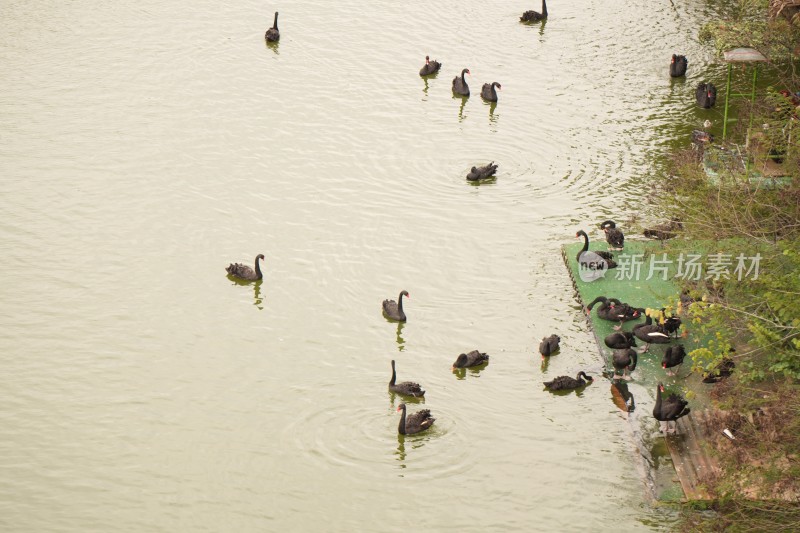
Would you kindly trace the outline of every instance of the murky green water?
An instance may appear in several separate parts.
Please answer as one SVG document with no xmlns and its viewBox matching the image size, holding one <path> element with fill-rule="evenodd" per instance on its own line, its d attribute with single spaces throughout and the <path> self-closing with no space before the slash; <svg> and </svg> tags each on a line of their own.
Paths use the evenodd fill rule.
<svg viewBox="0 0 800 533">
<path fill-rule="evenodd" d="M 555 376 L 603 367 L 560 258 L 559 245 L 607 218 L 658 217 L 648 210 L 653 161 L 707 118 L 694 108 L 694 87 L 708 69 L 709 54 L 695 42 L 703 3 L 551 2 L 547 24 L 521 25 L 518 14 L 537 5 L 505 2 L 382 2 L 184 3 L 122 0 L 114 3 L 5 1 L 0 7 L 4 30 L 0 36 L 0 241 L 3 313 L 0 345 L 0 529 L 11 531 L 394 531 L 421 526 L 430 531 L 625 531 L 662 529 L 674 519 L 671 511 L 652 507 L 631 434 L 604 380 L 566 397 L 545 393 L 540 383 Z M 401 380 L 420 381 L 437 424 L 421 436 L 397 437 L 397 399 L 385 390 L 394 357 Z M 243 286 L 226 279 L 224 267 L 233 261 L 250 263 L 258 252 L 266 255 L 264 282 Z M 408 289 L 407 324 L 398 327 L 381 317 L 381 301 Z M 492 356 L 488 368 L 458 375 L 449 368 L 459 353 L 477 348 Z M 496 182 L 473 187 L 463 179 L 471 166 L 493 160 L 500 165 Z M 558 332 L 563 348 L 543 372 L 537 351 L 538 340 Z M 670 81 L 667 62 L 674 51 L 690 56 L 688 80 Z M 451 96 L 451 79 L 468 67 L 473 96 L 466 102 Z M 437 78 L 422 81 L 417 74 L 427 54 L 445 64 Z M 483 82 L 501 82 L 500 102 L 493 107 L 478 98 Z M 279 9 L 281 42 L 267 48 L 262 35 Z"/>
</svg>

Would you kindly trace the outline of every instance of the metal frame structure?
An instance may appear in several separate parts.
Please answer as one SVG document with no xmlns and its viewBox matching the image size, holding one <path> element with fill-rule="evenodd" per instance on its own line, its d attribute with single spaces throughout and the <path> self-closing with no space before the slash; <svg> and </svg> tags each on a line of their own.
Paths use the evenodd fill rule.
<svg viewBox="0 0 800 533">
<path fill-rule="evenodd" d="M 737 48 L 724 52 L 723 56 L 728 65 L 728 69 L 725 96 L 725 105 L 723 121 L 723 130 L 722 137 L 725 141 L 727 134 L 727 130 L 729 106 L 729 99 L 736 97 L 749 97 L 751 105 L 755 102 L 758 67 L 757 63 L 767 61 L 766 57 L 757 50 L 750 48 Z M 752 84 L 749 93 L 731 93 L 732 77 L 732 72 L 734 63 L 739 63 L 744 64 L 751 63 L 755 63 L 753 71 Z M 751 114 L 747 132 L 749 132 L 752 122 L 752 112 Z"/>
</svg>

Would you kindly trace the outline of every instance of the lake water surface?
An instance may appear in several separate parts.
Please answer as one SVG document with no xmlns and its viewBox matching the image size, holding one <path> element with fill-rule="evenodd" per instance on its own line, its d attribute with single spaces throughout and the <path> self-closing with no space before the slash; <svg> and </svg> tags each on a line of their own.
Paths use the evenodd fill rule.
<svg viewBox="0 0 800 533">
<path fill-rule="evenodd" d="M 648 201 L 661 156 L 703 121 L 694 106 L 694 87 L 714 65 L 695 35 L 707 15 L 704 2 L 552 1 L 546 24 L 523 25 L 518 16 L 539 2 L 462 1 L 220 2 L 5 0 L 0 7 L 4 30 L 0 36 L 0 239 L 3 314 L 0 344 L 0 529 L 6 531 L 397 531 L 417 527 L 430 531 L 642 531 L 667 529 L 675 511 L 652 504 L 631 434 L 603 378 L 577 394 L 551 395 L 540 382 L 583 369 L 597 374 L 603 364 L 576 300 L 559 251 L 583 227 L 596 239 L 602 219 L 657 218 Z M 409 404 L 409 412 L 428 407 L 437 419 L 433 429 L 418 436 L 398 437 L 398 399 L 386 391 L 393 358 L 401 380 L 419 381 L 428 392 L 424 403 Z M 224 275 L 229 262 L 251 263 L 258 252 L 266 255 L 264 282 L 238 285 Z M 408 290 L 407 323 L 399 326 L 381 317 L 381 301 Z M 450 371 L 457 354 L 477 348 L 491 355 L 487 368 L 458 374 Z M 553 332 L 562 336 L 562 351 L 542 370 L 537 342 Z M 464 180 L 471 165 L 498 163 L 497 181 L 475 186 Z M 667 72 L 672 52 L 689 56 L 689 79 L 672 81 Z M 468 67 L 472 98 L 453 98 L 450 80 Z M 439 76 L 425 81 L 417 75 L 426 54 L 444 63 Z M 479 99 L 481 84 L 502 83 L 497 106 Z M 263 37 L 277 9 L 282 38 L 268 47 Z"/>
</svg>

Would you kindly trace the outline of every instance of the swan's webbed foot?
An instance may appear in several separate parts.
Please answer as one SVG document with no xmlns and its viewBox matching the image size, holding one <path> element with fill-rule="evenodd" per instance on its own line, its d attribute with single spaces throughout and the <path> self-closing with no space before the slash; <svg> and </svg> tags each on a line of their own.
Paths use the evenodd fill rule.
<svg viewBox="0 0 800 533">
<path fill-rule="evenodd" d="M 615 331 L 619 331 L 623 328 L 622 327 L 621 325 L 616 325 L 611 329 L 614 329 Z"/>
</svg>

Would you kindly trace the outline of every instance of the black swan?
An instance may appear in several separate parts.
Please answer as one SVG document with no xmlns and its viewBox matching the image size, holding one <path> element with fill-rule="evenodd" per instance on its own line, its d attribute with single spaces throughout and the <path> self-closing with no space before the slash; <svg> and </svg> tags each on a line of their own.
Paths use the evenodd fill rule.
<svg viewBox="0 0 800 533">
<path fill-rule="evenodd" d="M 424 409 L 416 412 L 407 417 L 406 414 L 406 404 L 399 404 L 397 411 L 402 411 L 401 418 L 398 427 L 399 434 L 404 435 L 408 435 L 421 432 L 431 427 L 436 419 L 431 416 L 429 409 Z"/>
<path fill-rule="evenodd" d="M 616 227 L 615 221 L 607 220 L 600 224 L 600 228 L 604 231 L 606 236 L 606 240 L 609 245 L 609 249 L 616 250 L 622 250 L 624 247 L 624 235 L 622 231 Z"/>
<path fill-rule="evenodd" d="M 730 376 L 735 368 L 735 362 L 731 359 L 726 357 L 711 371 L 704 373 L 702 381 L 705 383 L 716 383 Z"/>
<path fill-rule="evenodd" d="M 479 181 L 484 179 L 488 179 L 494 176 L 499 165 L 494 164 L 492 160 L 488 165 L 477 167 L 473 166 L 470 171 L 466 177 L 467 181 Z"/>
<path fill-rule="evenodd" d="M 621 303 L 618 299 L 614 298 L 609 299 L 604 296 L 599 296 L 590 302 L 585 309 L 588 316 L 596 303 L 601 302 L 597 309 L 597 316 L 602 319 L 612 321 L 617 321 L 621 324 L 613 329 L 620 329 L 623 322 L 636 319 L 641 316 L 641 310 L 633 307 L 626 303 Z"/>
<path fill-rule="evenodd" d="M 662 399 L 662 394 L 664 387 L 662 383 L 658 383 L 656 402 L 653 411 L 653 415 L 660 423 L 660 432 L 674 433 L 676 429 L 670 429 L 669 421 L 675 422 L 678 419 L 689 414 L 691 410 L 687 407 L 688 402 L 678 395 L 673 393 L 665 400 Z"/>
<path fill-rule="evenodd" d="M 264 260 L 265 256 L 262 254 L 258 254 L 255 259 L 255 269 L 240 263 L 232 263 L 225 269 L 230 276 L 249 281 L 254 281 L 261 280 L 263 277 L 260 267 L 259 260 Z"/>
<path fill-rule="evenodd" d="M 410 298 L 409 292 L 403 290 L 399 293 L 398 302 L 387 299 L 382 302 L 383 313 L 387 318 L 401 322 L 406 322 L 406 316 L 403 310 L 403 296 Z"/>
<path fill-rule="evenodd" d="M 671 316 L 664 319 L 663 326 L 664 330 L 670 335 L 674 334 L 676 340 L 678 336 L 677 330 L 682 326 L 682 320 L 677 316 Z"/>
<path fill-rule="evenodd" d="M 478 366 L 488 362 L 489 357 L 486 353 L 482 353 L 477 350 L 474 350 L 465 354 L 463 353 L 459 355 L 457 359 L 453 364 L 453 368 L 464 368 Z"/>
<path fill-rule="evenodd" d="M 615 370 L 614 378 L 617 374 L 621 374 L 622 379 L 630 379 L 629 373 L 635 370 L 638 360 L 638 355 L 636 351 L 630 348 L 623 349 L 615 349 L 613 353 L 612 363 Z"/>
<path fill-rule="evenodd" d="M 644 236 L 649 238 L 661 240 L 667 240 L 676 237 L 678 231 L 682 230 L 682 223 L 678 218 L 673 218 L 668 221 L 653 226 L 649 228 L 644 229 Z"/>
<path fill-rule="evenodd" d="M 534 10 L 529 10 L 524 12 L 520 18 L 520 22 L 532 22 L 539 21 L 547 19 L 548 15 L 546 1 L 542 0 L 542 12 L 540 13 Z"/>
<path fill-rule="evenodd" d="M 662 368 L 666 370 L 667 375 L 670 376 L 677 374 L 678 368 L 683 363 L 686 353 L 683 345 L 679 344 L 674 346 L 669 346 L 665 351 L 662 361 Z"/>
<path fill-rule="evenodd" d="M 588 236 L 584 230 L 579 230 L 576 234 L 576 238 L 584 237 L 584 246 L 578 253 L 576 257 L 577 262 L 581 265 L 590 265 L 593 261 L 593 260 L 581 257 L 588 251 L 589 245 L 589 241 Z M 591 253 L 603 259 L 606 263 L 608 269 L 617 267 L 617 263 L 613 261 L 613 254 L 605 251 L 591 251 Z M 591 255 L 587 256 L 591 258 Z"/>
<path fill-rule="evenodd" d="M 635 336 L 646 343 L 643 349 L 638 353 L 643 353 L 647 352 L 651 343 L 662 344 L 666 344 L 671 342 L 671 338 L 662 325 L 658 324 L 653 324 L 651 316 L 648 314 L 644 323 L 634 325 L 632 331 Z"/>
<path fill-rule="evenodd" d="M 426 62 L 424 66 L 420 69 L 419 74 L 421 76 L 425 76 L 433 74 L 439 71 L 442 65 L 441 63 L 436 60 L 431 61 L 427 55 L 426 57 Z"/>
<path fill-rule="evenodd" d="M 568 376 L 559 376 L 552 380 L 547 382 L 542 382 L 547 389 L 552 391 L 557 390 L 566 390 L 579 388 L 593 381 L 592 377 L 587 375 L 584 371 L 580 371 L 575 378 Z M 583 378 L 587 379 L 585 382 Z"/>
<path fill-rule="evenodd" d="M 636 346 L 636 339 L 632 332 L 627 332 L 619 331 L 606 336 L 604 341 L 607 347 L 614 349 L 626 349 Z"/>
<path fill-rule="evenodd" d="M 412 382 L 406 382 L 396 383 L 395 360 L 391 360 L 392 374 L 388 387 L 390 391 L 400 394 L 415 397 L 424 397 L 425 392 L 418 383 Z"/>
<path fill-rule="evenodd" d="M 613 298 L 608 299 L 611 303 L 613 308 L 615 319 L 619 321 L 621 326 L 623 322 L 640 318 L 643 311 L 641 308 L 635 308 L 629 304 L 620 302 L 617 298 Z M 621 327 L 614 327 L 617 329 L 621 329 Z"/>
<path fill-rule="evenodd" d="M 543 338 L 539 346 L 539 351 L 542 357 L 549 356 L 558 350 L 559 350 L 560 337 L 554 334 L 547 337 Z"/>
<path fill-rule="evenodd" d="M 708 109 L 714 106 L 716 101 L 717 91 L 716 87 L 711 83 L 701 83 L 697 86 L 696 93 L 697 104 L 702 108 Z"/>
<path fill-rule="evenodd" d="M 456 94 L 467 97 L 471 96 L 470 95 L 470 91 L 465 79 L 465 74 L 470 74 L 470 70 L 466 68 L 462 70 L 462 71 L 460 76 L 456 76 L 453 80 L 452 85 L 452 91 Z"/>
<path fill-rule="evenodd" d="M 273 26 L 266 31 L 265 36 L 266 41 L 271 42 L 277 42 L 280 38 L 280 34 L 278 28 L 278 12 L 275 12 Z"/>
<path fill-rule="evenodd" d="M 673 54 L 670 65 L 670 77 L 680 77 L 685 75 L 687 69 L 688 63 L 687 58 L 683 55 L 679 55 Z"/>
<path fill-rule="evenodd" d="M 482 87 L 481 96 L 484 100 L 491 102 L 498 102 L 498 97 L 495 88 L 501 89 L 501 84 L 497 82 L 493 82 L 492 84 L 485 83 Z"/>
</svg>

